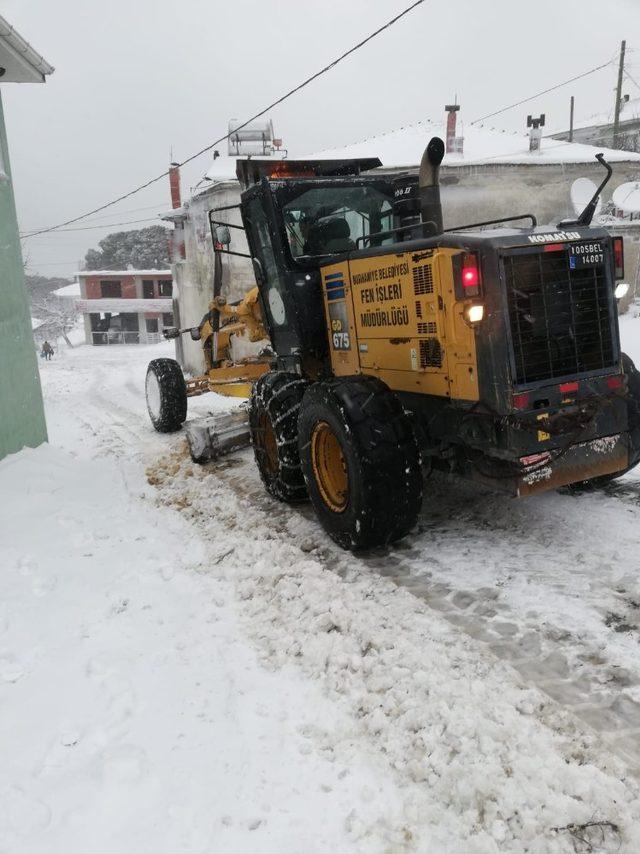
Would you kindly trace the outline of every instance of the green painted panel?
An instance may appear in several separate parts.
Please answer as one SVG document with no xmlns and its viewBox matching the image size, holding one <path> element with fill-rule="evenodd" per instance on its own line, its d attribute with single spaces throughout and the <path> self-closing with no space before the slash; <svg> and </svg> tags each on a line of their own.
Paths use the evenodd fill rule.
<svg viewBox="0 0 640 854">
<path fill-rule="evenodd" d="M 28 299 L 25 286 L 23 266 L 9 162 L 9 156 L 2 104 L 0 97 L 0 145 L 6 177 L 0 176 L 0 459 L 27 446 L 34 447 L 47 440 L 46 428 L 36 351 L 32 332 Z"/>
</svg>

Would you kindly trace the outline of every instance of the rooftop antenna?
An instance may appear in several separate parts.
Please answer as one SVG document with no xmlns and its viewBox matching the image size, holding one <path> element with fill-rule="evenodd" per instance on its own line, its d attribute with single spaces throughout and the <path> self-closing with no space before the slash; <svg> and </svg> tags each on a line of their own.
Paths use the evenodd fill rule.
<svg viewBox="0 0 640 854">
<path fill-rule="evenodd" d="M 569 219 L 560 221 L 557 226 L 558 228 L 577 227 L 588 227 L 591 223 L 594 215 L 596 211 L 599 197 L 602 191 L 610 179 L 613 172 L 612 168 L 606 161 L 602 152 L 595 155 L 599 163 L 607 170 L 607 174 L 582 212 L 576 219 Z"/>
</svg>

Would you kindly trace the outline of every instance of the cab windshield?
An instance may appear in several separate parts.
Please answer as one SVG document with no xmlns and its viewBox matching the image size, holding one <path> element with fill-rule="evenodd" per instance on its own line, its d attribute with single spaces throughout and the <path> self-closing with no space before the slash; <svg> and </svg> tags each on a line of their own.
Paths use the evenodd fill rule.
<svg viewBox="0 0 640 854">
<path fill-rule="evenodd" d="M 387 231 L 393 227 L 391 192 L 385 193 L 382 188 L 363 184 L 349 186 L 344 184 L 307 187 L 293 184 L 278 189 L 277 198 L 282 213 L 288 245 L 293 258 L 300 261 L 349 251 L 362 247 L 362 241 L 357 242 L 359 238 L 375 233 Z M 392 236 L 371 240 L 372 246 L 392 242 Z"/>
</svg>

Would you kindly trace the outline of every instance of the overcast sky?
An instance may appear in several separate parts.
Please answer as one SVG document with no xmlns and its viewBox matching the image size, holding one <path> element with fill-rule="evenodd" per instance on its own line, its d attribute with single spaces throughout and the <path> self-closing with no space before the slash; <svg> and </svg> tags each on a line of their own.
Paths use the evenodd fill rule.
<svg viewBox="0 0 640 854">
<path fill-rule="evenodd" d="M 23 231 L 60 222 L 106 202 L 167 168 L 170 158 L 183 159 L 225 133 L 229 118 L 247 118 L 409 5 L 409 0 L 108 0 L 0 0 L 0 13 L 57 69 L 45 85 L 6 84 L 2 87 L 20 225 Z M 629 72 L 640 85 L 640 0 L 446 0 L 430 0 L 336 68 L 273 111 L 274 128 L 292 155 L 337 146 L 426 118 L 438 118 L 456 93 L 467 122 L 618 56 L 620 39 L 627 38 Z M 611 67 L 491 120 L 496 127 L 525 128 L 527 113 L 545 112 L 554 128 L 568 124 L 568 96 L 575 94 L 577 119 L 612 107 L 617 68 Z M 30 272 L 65 276 L 76 270 L 85 252 L 109 231 L 135 226 L 50 234 L 27 241 Z M 78 227 L 151 217 L 168 205 L 168 188 L 163 181 Z M 206 154 L 183 172 L 183 196 L 202 175 L 210 162 Z M 640 87 L 627 78 L 624 91 L 640 97 Z"/>
</svg>

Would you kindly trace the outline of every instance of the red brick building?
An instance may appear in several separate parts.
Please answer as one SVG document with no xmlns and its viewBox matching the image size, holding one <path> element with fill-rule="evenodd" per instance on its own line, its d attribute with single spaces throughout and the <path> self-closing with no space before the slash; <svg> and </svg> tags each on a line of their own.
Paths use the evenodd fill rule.
<svg viewBox="0 0 640 854">
<path fill-rule="evenodd" d="M 76 300 L 76 308 L 84 317 L 86 343 L 95 345 L 118 344 L 145 344 L 158 343 L 162 338 L 163 328 L 173 325 L 172 274 L 170 270 L 157 270 L 95 271 L 82 271 L 77 274 L 80 290 L 80 299 Z"/>
</svg>

